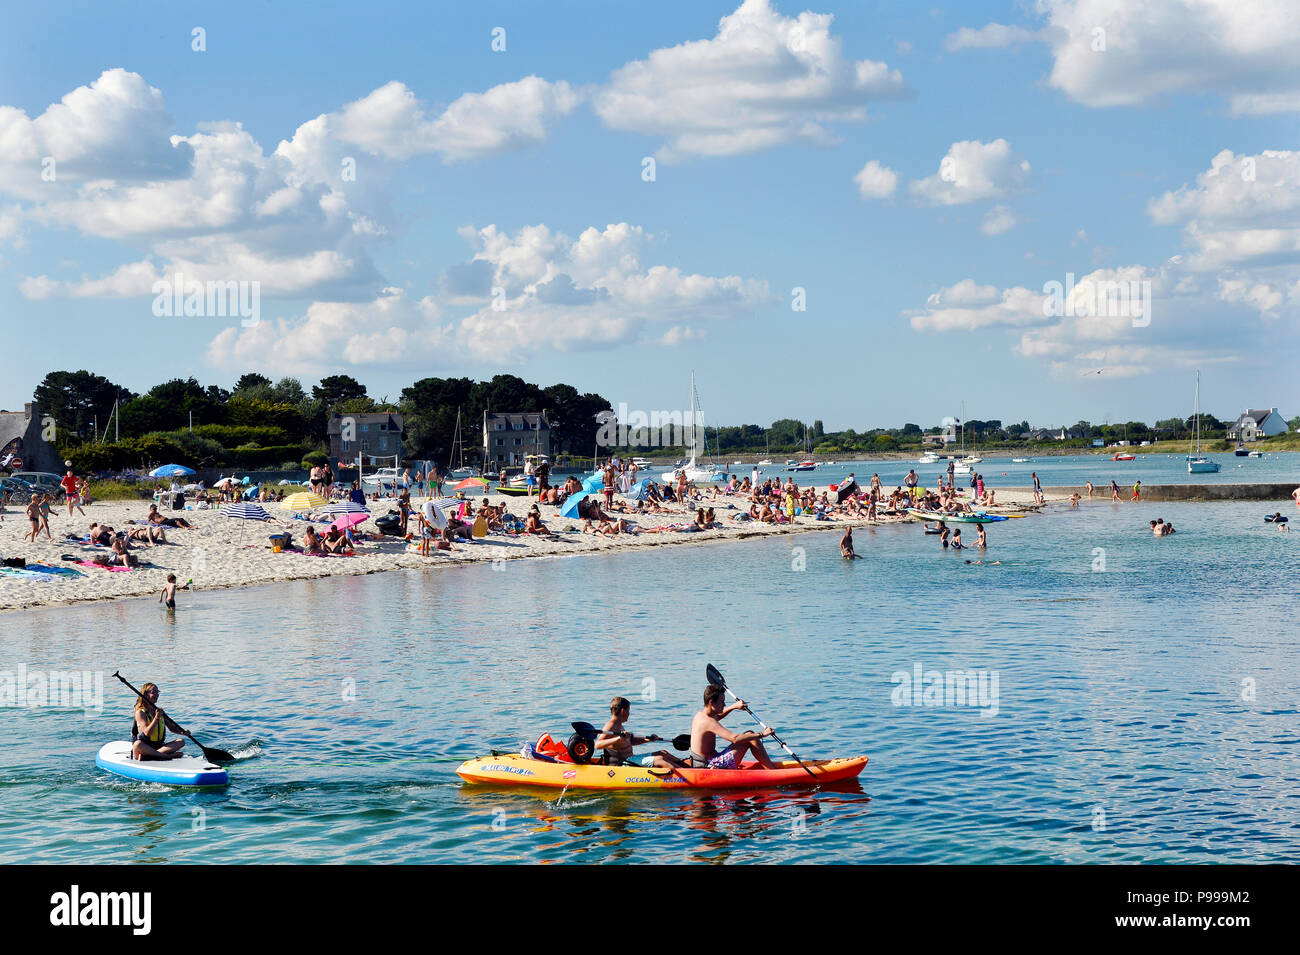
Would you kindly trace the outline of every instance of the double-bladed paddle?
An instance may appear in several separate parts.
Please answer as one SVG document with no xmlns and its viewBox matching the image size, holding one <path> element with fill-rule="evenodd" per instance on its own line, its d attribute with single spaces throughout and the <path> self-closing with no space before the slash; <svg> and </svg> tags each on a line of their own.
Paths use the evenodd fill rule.
<svg viewBox="0 0 1300 955">
<path fill-rule="evenodd" d="M 161 714 L 166 722 L 171 722 L 177 731 L 192 741 L 203 752 L 204 758 L 215 763 L 235 761 L 235 757 L 224 750 L 204 747 L 187 731 L 181 728 L 159 707 L 147 700 L 140 691 L 133 686 L 124 678 L 120 676 L 119 672 L 115 671 L 113 676 L 152 706 Z"/>
<path fill-rule="evenodd" d="M 766 731 L 771 731 L 771 735 L 784 750 L 788 754 L 797 761 L 814 780 L 818 780 L 817 775 L 786 745 L 784 741 L 745 704 L 741 707 Z M 721 686 L 735 700 L 741 700 L 728 686 L 722 674 L 711 664 L 707 664 L 706 676 L 709 683 Z"/>
<path fill-rule="evenodd" d="M 571 724 L 575 731 L 581 735 L 595 739 L 604 730 L 599 730 L 590 723 L 576 721 Z M 690 734 L 680 734 L 671 740 L 672 747 L 680 751 L 687 751 L 690 746 Z M 661 738 L 653 735 L 645 738 L 647 742 L 658 742 L 665 741 Z"/>
</svg>

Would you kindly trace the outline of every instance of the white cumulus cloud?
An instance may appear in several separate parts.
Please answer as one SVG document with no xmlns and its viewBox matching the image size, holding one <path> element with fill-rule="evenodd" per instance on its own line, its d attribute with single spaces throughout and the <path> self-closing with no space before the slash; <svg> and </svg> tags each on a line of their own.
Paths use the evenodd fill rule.
<svg viewBox="0 0 1300 955">
<path fill-rule="evenodd" d="M 880 61 L 846 59 L 841 38 L 831 35 L 832 15 L 804 12 L 793 18 L 780 15 L 768 0 L 746 0 L 736 11 L 720 19 L 717 36 L 652 51 L 647 59 L 630 62 L 614 72 L 608 83 L 594 94 L 593 107 L 608 127 L 666 139 L 658 157 L 668 161 L 704 156 L 736 155 L 799 141 L 823 144 L 834 140 L 829 124 L 864 120 L 868 102 L 901 97 L 908 90 L 901 74 Z"/>
<path fill-rule="evenodd" d="M 1042 29 L 1034 31 L 992 23 L 977 30 L 965 28 L 948 37 L 948 48 L 993 47 L 1035 38 L 1049 45 L 1054 62 L 1047 82 L 1075 101 L 1093 107 L 1148 105 L 1170 94 L 1208 94 L 1226 98 L 1230 111 L 1238 116 L 1300 111 L 1300 20 L 1292 0 L 1039 0 L 1032 7 L 1045 21 Z"/>
<path fill-rule="evenodd" d="M 896 172 L 875 160 L 869 160 L 854 177 L 854 181 L 857 185 L 861 196 L 865 199 L 875 199 L 888 198 L 896 192 L 900 179 Z"/>
<path fill-rule="evenodd" d="M 913 196 L 935 205 L 954 205 L 989 199 L 999 199 L 1023 190 L 1028 185 L 1031 171 L 1030 162 L 1013 154 L 1011 146 L 1007 140 L 999 138 L 991 142 L 971 141 L 954 142 L 940 162 L 938 171 L 934 175 L 909 183 L 909 191 Z"/>
</svg>

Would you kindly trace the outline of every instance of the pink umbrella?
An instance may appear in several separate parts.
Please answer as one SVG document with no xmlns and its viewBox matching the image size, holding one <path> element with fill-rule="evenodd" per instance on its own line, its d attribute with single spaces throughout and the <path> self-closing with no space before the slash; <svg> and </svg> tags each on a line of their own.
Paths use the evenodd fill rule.
<svg viewBox="0 0 1300 955">
<path fill-rule="evenodd" d="M 363 522 L 368 519 L 370 515 L 362 513 L 346 513 L 338 516 L 329 526 L 326 530 L 345 530 L 355 526 Z"/>
</svg>

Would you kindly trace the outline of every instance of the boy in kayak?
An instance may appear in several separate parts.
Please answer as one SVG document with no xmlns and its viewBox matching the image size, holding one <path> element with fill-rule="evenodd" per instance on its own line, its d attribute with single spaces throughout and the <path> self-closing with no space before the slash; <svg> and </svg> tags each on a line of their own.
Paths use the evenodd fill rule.
<svg viewBox="0 0 1300 955">
<path fill-rule="evenodd" d="M 625 730 L 624 724 L 630 715 L 630 702 L 624 697 L 615 697 L 610 704 L 611 716 L 598 736 L 594 745 L 596 750 L 603 751 L 606 764 L 612 766 L 633 765 L 652 766 L 664 768 L 682 767 L 684 763 L 662 750 L 657 753 L 638 757 L 634 753 L 634 747 L 649 742 L 658 742 L 662 739 L 656 735 L 640 737 Z"/>
<path fill-rule="evenodd" d="M 168 760 L 180 757 L 186 740 L 182 738 L 166 741 L 167 728 L 179 733 L 184 731 L 155 707 L 161 691 L 155 683 L 145 683 L 141 689 L 141 696 L 137 698 L 134 710 L 135 730 L 133 736 L 132 755 L 135 760 Z"/>
<path fill-rule="evenodd" d="M 725 705 L 725 688 L 711 683 L 704 692 L 702 709 L 696 713 L 692 721 L 690 763 L 692 768 L 726 769 L 740 769 L 746 754 L 751 752 L 764 768 L 770 769 L 774 766 L 760 740 L 775 733 L 770 727 L 759 733 L 750 731 L 734 734 L 719 722 L 733 712 L 746 706 L 742 699 L 729 706 Z M 716 740 L 719 736 L 731 744 L 720 754 L 716 749 Z"/>
</svg>

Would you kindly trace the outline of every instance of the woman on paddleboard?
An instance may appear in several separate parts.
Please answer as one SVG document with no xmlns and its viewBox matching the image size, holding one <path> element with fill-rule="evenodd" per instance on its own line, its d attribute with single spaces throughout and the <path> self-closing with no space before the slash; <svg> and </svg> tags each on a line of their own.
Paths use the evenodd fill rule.
<svg viewBox="0 0 1300 955">
<path fill-rule="evenodd" d="M 144 684 L 135 704 L 132 755 L 135 760 L 166 760 L 179 757 L 185 741 L 182 737 L 167 742 L 166 737 L 167 728 L 179 733 L 185 732 L 155 707 L 160 694 L 158 686 L 152 682 Z"/>
</svg>

